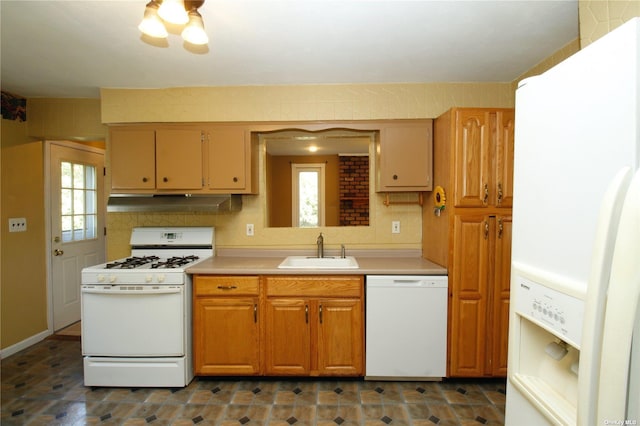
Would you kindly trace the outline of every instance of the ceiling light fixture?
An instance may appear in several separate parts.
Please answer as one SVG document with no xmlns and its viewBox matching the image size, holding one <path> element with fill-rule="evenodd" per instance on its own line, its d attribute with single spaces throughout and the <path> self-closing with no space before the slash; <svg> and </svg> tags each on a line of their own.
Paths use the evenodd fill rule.
<svg viewBox="0 0 640 426">
<path fill-rule="evenodd" d="M 160 7 L 158 11 L 158 15 L 165 21 L 173 24 L 182 25 L 187 23 L 189 19 L 185 7 L 184 0 L 162 0 Z"/>
<path fill-rule="evenodd" d="M 145 6 L 144 18 L 138 27 L 141 32 L 146 35 L 155 38 L 168 38 L 168 33 L 165 24 L 174 25 L 186 25 L 181 34 L 184 40 L 190 44 L 199 45 L 203 45 L 208 43 L 208 37 L 204 29 L 203 19 L 197 9 L 203 5 L 204 0 L 152 0 Z"/>
</svg>

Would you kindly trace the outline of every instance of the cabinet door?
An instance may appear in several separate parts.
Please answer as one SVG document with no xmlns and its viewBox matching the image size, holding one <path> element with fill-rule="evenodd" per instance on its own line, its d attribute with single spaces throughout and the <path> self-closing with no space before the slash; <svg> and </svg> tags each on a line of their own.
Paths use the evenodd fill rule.
<svg viewBox="0 0 640 426">
<path fill-rule="evenodd" d="M 363 311 L 361 301 L 357 299 L 323 299 L 318 302 L 318 374 L 323 375 L 346 375 L 357 376 L 363 374 Z"/>
<path fill-rule="evenodd" d="M 432 189 L 432 126 L 422 125 L 421 126 L 389 127 L 383 129 L 380 142 L 378 181 L 378 191 L 428 191 Z"/>
<path fill-rule="evenodd" d="M 460 207 L 483 207 L 488 205 L 491 181 L 491 169 L 490 146 L 491 142 L 490 113 L 483 109 L 462 109 L 456 111 L 455 124 L 456 122 L 454 152 L 454 205 Z"/>
<path fill-rule="evenodd" d="M 158 189 L 193 190 L 203 188 L 203 152 L 202 131 L 196 130 L 158 129 L 156 133 L 156 185 Z"/>
<path fill-rule="evenodd" d="M 110 133 L 110 150 L 111 188 L 116 190 L 149 189 L 155 189 L 155 130 L 136 130 L 114 129 Z"/>
<path fill-rule="evenodd" d="M 209 135 L 209 189 L 218 189 L 241 190 L 246 188 L 247 178 L 247 169 L 246 165 L 247 155 L 247 146 L 245 142 L 245 133 L 243 128 L 228 128 L 218 128 L 210 130 Z"/>
<path fill-rule="evenodd" d="M 450 295 L 450 341 L 449 360 L 450 376 L 477 377 L 484 374 L 486 348 L 487 318 L 487 286 L 489 262 L 489 246 L 490 228 L 489 217 L 482 215 L 455 215 L 453 229 L 454 247 Z"/>
<path fill-rule="evenodd" d="M 493 281 L 492 310 L 492 325 L 493 341 L 491 353 L 491 371 L 493 376 L 506 376 L 507 369 L 508 336 L 511 264 L 512 220 L 511 216 L 498 216 L 495 233 L 495 264 Z"/>
<path fill-rule="evenodd" d="M 235 297 L 230 298 L 214 297 L 195 298 L 194 305 L 194 369 L 196 374 L 207 375 L 254 375 L 259 373 L 259 355 L 260 351 L 258 317 L 258 297 L 251 298 Z"/>
<path fill-rule="evenodd" d="M 311 347 L 310 319 L 311 321 L 310 303 L 307 299 L 290 298 L 266 299 L 266 319 L 264 340 L 265 344 L 265 373 L 271 375 L 308 375 L 310 371 Z"/>
<path fill-rule="evenodd" d="M 512 109 L 507 111 L 498 111 L 496 115 L 497 128 L 496 137 L 496 167 L 495 190 L 496 196 L 495 205 L 499 207 L 511 207 L 513 203 L 513 183 L 514 143 L 514 131 L 515 113 Z"/>
</svg>

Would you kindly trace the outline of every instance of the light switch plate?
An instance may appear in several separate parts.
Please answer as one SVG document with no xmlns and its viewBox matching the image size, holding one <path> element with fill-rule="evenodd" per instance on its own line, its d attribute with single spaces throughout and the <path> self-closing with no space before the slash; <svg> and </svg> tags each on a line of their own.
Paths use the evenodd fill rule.
<svg viewBox="0 0 640 426">
<path fill-rule="evenodd" d="M 392 231 L 390 231 L 394 234 L 399 234 L 400 232 L 400 221 L 392 221 Z"/>
<path fill-rule="evenodd" d="M 27 229 L 27 222 L 26 218 L 9 218 L 9 232 L 25 232 Z"/>
<path fill-rule="evenodd" d="M 254 236 L 254 225 L 252 224 L 247 224 L 246 227 L 246 235 L 249 236 Z"/>
</svg>

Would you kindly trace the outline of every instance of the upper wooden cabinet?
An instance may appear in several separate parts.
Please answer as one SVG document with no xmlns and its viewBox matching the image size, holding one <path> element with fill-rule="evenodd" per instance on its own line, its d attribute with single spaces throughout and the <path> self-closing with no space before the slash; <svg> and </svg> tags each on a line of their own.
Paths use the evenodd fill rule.
<svg viewBox="0 0 640 426">
<path fill-rule="evenodd" d="M 471 109 L 463 108 L 451 110 L 436 120 L 436 132 L 449 134 L 452 152 L 450 157 L 452 176 L 453 203 L 458 207 L 511 207 L 513 195 L 513 160 L 514 138 L 514 109 Z"/>
<path fill-rule="evenodd" d="M 381 130 L 379 145 L 376 153 L 377 167 L 377 182 L 376 191 L 383 192 L 430 191 L 432 187 L 432 120 L 421 120 L 415 123 L 406 123 L 394 125 L 385 125 Z"/>
<path fill-rule="evenodd" d="M 134 130 L 112 129 L 110 133 L 110 148 L 111 182 L 112 189 L 130 190 L 135 189 L 155 189 L 155 130 Z"/>
<path fill-rule="evenodd" d="M 109 150 L 110 154 L 111 188 L 114 193 L 183 193 L 204 194 L 208 193 L 241 194 L 258 193 L 258 173 L 257 140 L 253 141 L 250 132 L 242 125 L 209 125 L 191 124 L 177 125 L 173 124 L 155 125 L 140 124 L 114 127 L 110 130 Z"/>
<path fill-rule="evenodd" d="M 215 191 L 238 193 L 257 193 L 257 173 L 253 172 L 257 161 L 257 155 L 252 155 L 252 146 L 258 142 L 252 142 L 250 132 L 243 127 L 237 126 L 215 126 L 207 129 L 209 144 L 208 164 L 209 168 L 208 179 L 208 189 Z"/>
<path fill-rule="evenodd" d="M 203 153 L 204 133 L 200 130 L 173 130 L 158 129 L 156 133 L 156 188 L 170 190 L 177 189 L 198 190 L 203 188 Z"/>
<path fill-rule="evenodd" d="M 159 129 L 145 128 L 141 129 L 123 128 L 111 129 L 110 146 L 111 186 L 112 190 L 165 190 L 172 191 L 201 190 L 203 186 L 203 144 L 204 134 L 202 130 L 190 129 Z"/>
</svg>

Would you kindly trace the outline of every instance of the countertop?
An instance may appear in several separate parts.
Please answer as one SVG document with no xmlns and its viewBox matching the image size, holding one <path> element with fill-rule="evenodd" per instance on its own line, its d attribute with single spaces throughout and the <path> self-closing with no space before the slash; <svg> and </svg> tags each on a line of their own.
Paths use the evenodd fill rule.
<svg viewBox="0 0 640 426">
<path fill-rule="evenodd" d="M 279 269 L 278 266 L 286 256 L 217 256 L 202 261 L 186 270 L 190 274 L 214 274 L 219 275 L 223 274 L 244 275 L 273 275 L 277 274 L 284 275 L 348 275 L 447 275 L 447 270 L 443 267 L 420 257 L 401 257 L 393 256 L 387 257 L 365 256 L 355 256 L 359 265 L 359 269 L 307 269 L 303 268 L 289 269 Z"/>
</svg>

